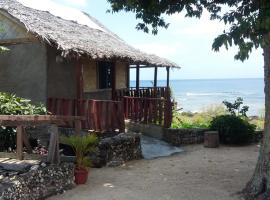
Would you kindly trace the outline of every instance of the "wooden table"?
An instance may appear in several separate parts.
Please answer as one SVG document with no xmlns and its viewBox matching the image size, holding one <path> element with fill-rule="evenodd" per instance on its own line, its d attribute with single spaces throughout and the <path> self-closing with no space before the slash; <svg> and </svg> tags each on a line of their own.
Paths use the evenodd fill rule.
<svg viewBox="0 0 270 200">
<path fill-rule="evenodd" d="M 68 116 L 48 115 L 0 115 L 0 126 L 9 126 L 16 127 L 16 151 L 17 159 L 23 160 L 23 144 L 29 146 L 24 129 L 24 127 L 28 126 L 32 126 L 45 125 L 51 124 L 49 130 L 51 134 L 48 152 L 47 161 L 53 164 L 57 164 L 60 162 L 59 147 L 59 141 L 58 126 L 65 125 L 69 122 L 75 122 L 75 134 L 80 134 L 81 128 L 81 121 L 85 120 L 85 118 L 80 116 Z"/>
</svg>

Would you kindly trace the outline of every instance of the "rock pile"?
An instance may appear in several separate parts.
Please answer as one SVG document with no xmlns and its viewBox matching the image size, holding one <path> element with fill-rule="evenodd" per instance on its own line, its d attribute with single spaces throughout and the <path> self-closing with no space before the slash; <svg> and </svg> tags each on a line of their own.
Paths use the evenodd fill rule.
<svg viewBox="0 0 270 200">
<path fill-rule="evenodd" d="M 106 165 L 111 167 L 118 166 L 122 164 L 127 161 L 139 159 L 143 158 L 142 157 L 142 153 L 140 139 L 140 134 L 134 133 L 121 133 L 117 135 L 112 137 L 108 137 L 101 140 L 98 146 L 98 150 L 96 154 L 93 158 L 93 162 L 94 166 L 99 167 L 106 166 Z"/>
<path fill-rule="evenodd" d="M 74 185 L 74 174 L 74 165 L 69 163 L 63 163 L 59 165 L 48 165 L 48 167 L 46 163 L 42 163 L 38 163 L 32 164 L 17 165 L 18 167 L 15 171 L 14 167 L 12 171 L 8 166 L 4 169 L 0 167 L 2 171 L 0 181 L 0 199 L 3 200 L 18 199 L 22 200 L 37 199 L 42 199 L 56 194 L 61 193 L 66 189 L 71 189 Z M 12 164 L 15 166 L 16 164 Z"/>
</svg>

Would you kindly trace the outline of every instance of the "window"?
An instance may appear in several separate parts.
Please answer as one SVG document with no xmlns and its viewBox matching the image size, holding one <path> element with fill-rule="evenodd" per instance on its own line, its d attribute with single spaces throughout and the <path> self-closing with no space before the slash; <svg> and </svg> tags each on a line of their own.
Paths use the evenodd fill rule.
<svg viewBox="0 0 270 200">
<path fill-rule="evenodd" d="M 99 87 L 100 89 L 111 88 L 112 86 L 112 69 L 113 63 L 109 62 L 99 62 L 98 65 L 98 69 L 99 83 Z"/>
</svg>

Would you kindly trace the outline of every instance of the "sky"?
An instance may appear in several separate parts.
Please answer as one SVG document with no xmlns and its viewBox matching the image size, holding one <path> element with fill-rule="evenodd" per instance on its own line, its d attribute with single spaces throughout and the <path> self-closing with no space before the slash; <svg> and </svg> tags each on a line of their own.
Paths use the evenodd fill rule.
<svg viewBox="0 0 270 200">
<path fill-rule="evenodd" d="M 186 18 L 181 14 L 174 15 L 165 17 L 166 21 L 170 23 L 169 29 L 160 29 L 158 35 L 154 36 L 135 29 L 137 22 L 133 13 L 127 13 L 123 12 L 111 14 L 106 12 L 110 7 L 106 0 L 41 0 L 45 2 L 51 1 L 76 8 L 86 12 L 97 19 L 112 31 L 118 35 L 127 42 L 139 49 L 148 53 L 153 53 L 159 56 L 167 58 L 177 63 L 182 68 L 179 70 L 172 70 L 171 75 L 171 79 L 212 79 L 235 78 L 263 78 L 263 62 L 262 49 L 254 50 L 247 61 L 243 62 L 234 60 L 234 56 L 237 52 L 237 48 L 233 47 L 228 50 L 223 49 L 219 52 L 213 52 L 211 48 L 214 38 L 225 29 L 223 23 L 216 21 L 210 21 L 207 13 L 204 14 L 201 19 L 194 19 Z M 154 73 L 152 69 L 142 69 L 140 74 L 142 80 L 153 80 Z M 166 73 L 164 69 L 159 69 L 158 74 L 158 79 L 162 80 L 166 79 Z M 131 79 L 135 80 L 135 72 L 131 70 Z"/>
</svg>

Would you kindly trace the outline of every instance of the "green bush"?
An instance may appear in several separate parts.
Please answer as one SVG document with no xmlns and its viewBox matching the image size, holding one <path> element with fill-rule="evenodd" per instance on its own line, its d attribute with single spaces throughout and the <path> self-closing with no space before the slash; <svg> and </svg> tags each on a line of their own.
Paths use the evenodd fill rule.
<svg viewBox="0 0 270 200">
<path fill-rule="evenodd" d="M 35 105 L 31 103 L 31 100 L 26 99 L 15 96 L 17 95 L 0 92 L 0 115 L 42 115 L 46 114 L 46 108 L 42 104 L 38 105 Z"/>
<path fill-rule="evenodd" d="M 205 107 L 202 112 L 198 113 L 186 112 L 179 112 L 176 110 L 173 111 L 173 119 L 171 127 L 174 128 L 209 128 L 210 122 L 212 121 L 213 117 L 227 113 L 226 112 L 224 106 L 220 105 L 211 105 L 206 107 Z"/>
<path fill-rule="evenodd" d="M 221 143 L 228 144 L 244 144 L 250 142 L 255 132 L 256 126 L 251 124 L 246 120 L 238 116 L 232 115 L 223 115 L 215 117 L 211 122 L 210 125 L 210 129 L 219 131 L 220 139 Z"/>
<path fill-rule="evenodd" d="M 22 98 L 15 96 L 17 95 L 0 92 L 0 115 L 42 115 L 46 114 L 46 108 L 42 105 L 35 105 L 30 102 L 32 101 Z M 0 151 L 4 151 L 11 150 L 15 149 L 16 145 L 15 146 L 16 136 L 16 130 L 12 127 L 4 127 L 0 126 Z"/>
</svg>

